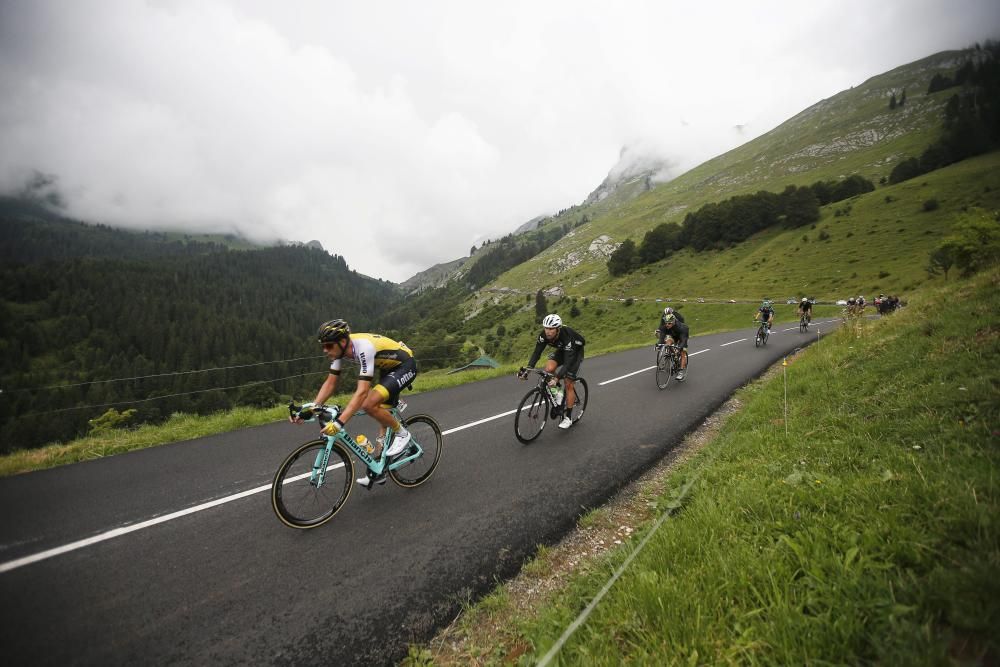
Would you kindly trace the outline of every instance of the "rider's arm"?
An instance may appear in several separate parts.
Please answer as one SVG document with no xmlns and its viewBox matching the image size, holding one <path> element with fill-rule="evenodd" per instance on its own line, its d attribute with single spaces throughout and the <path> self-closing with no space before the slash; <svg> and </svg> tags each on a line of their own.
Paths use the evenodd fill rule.
<svg viewBox="0 0 1000 667">
<path fill-rule="evenodd" d="M 539 359 L 544 348 L 546 343 L 542 337 L 540 337 L 531 356 L 528 362 L 527 367 L 534 368 Z"/>
<path fill-rule="evenodd" d="M 331 373 L 320 388 L 314 401 L 315 405 L 324 405 L 327 399 L 334 394 L 338 376 L 337 374 Z"/>
<path fill-rule="evenodd" d="M 355 392 L 347 404 L 338 416 L 338 421 L 343 425 L 360 409 L 372 386 L 372 379 L 358 378 L 357 387 Z"/>
</svg>

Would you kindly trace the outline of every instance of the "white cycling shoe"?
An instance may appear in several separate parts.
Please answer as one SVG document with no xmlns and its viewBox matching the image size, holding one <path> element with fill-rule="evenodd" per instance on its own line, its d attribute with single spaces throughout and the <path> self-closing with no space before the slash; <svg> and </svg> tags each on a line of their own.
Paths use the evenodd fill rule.
<svg viewBox="0 0 1000 667">
<path fill-rule="evenodd" d="M 411 433 L 403 427 L 395 434 L 391 445 L 387 451 L 386 456 L 391 458 L 399 454 L 405 450 L 411 439 Z"/>
<path fill-rule="evenodd" d="M 563 429 L 568 429 L 572 426 L 573 422 L 569 416 L 565 416 L 562 420 L 558 425 L 558 428 Z"/>
<path fill-rule="evenodd" d="M 367 489 L 371 489 L 373 485 L 377 484 L 381 485 L 386 483 L 386 476 L 384 473 L 374 477 L 370 474 L 356 480 L 356 483 Z"/>
</svg>

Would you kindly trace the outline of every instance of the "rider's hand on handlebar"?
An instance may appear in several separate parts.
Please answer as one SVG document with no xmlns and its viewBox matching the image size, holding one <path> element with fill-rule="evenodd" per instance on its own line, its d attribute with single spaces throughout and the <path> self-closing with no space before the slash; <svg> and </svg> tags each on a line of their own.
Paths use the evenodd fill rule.
<svg viewBox="0 0 1000 667">
<path fill-rule="evenodd" d="M 325 425 L 321 431 L 325 435 L 336 435 L 344 426 L 336 419 L 330 421 Z"/>
<path fill-rule="evenodd" d="M 522 366 L 517 373 L 517 378 L 520 380 L 526 380 L 528 376 L 528 369 Z"/>
</svg>

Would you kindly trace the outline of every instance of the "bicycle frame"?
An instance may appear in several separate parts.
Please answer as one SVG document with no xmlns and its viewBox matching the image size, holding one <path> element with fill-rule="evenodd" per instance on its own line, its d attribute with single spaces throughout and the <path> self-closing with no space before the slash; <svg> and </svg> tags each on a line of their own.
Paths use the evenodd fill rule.
<svg viewBox="0 0 1000 667">
<path fill-rule="evenodd" d="M 418 442 L 411 439 L 409 447 L 417 449 L 414 453 L 401 459 L 397 458 L 390 462 L 385 454 L 395 432 L 393 428 L 387 427 L 385 435 L 383 451 L 379 459 L 375 459 L 366 447 L 359 445 L 344 428 L 334 435 L 323 435 L 327 442 L 326 446 L 317 454 L 310 477 L 310 483 L 318 487 L 324 483 L 329 458 L 334 442 L 340 441 L 363 462 L 374 475 L 378 475 L 387 470 L 393 470 L 404 466 L 417 459 L 423 455 L 423 451 Z M 390 407 L 389 411 L 398 422 L 402 423 L 401 415 L 396 407 Z M 364 414 L 363 410 L 356 414 Z"/>
</svg>

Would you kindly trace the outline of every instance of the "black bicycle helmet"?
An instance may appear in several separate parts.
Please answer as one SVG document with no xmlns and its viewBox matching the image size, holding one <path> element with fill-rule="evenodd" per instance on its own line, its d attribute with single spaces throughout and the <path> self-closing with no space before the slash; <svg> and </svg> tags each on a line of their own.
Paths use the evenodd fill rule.
<svg viewBox="0 0 1000 667">
<path fill-rule="evenodd" d="M 320 326 L 317 332 L 317 338 L 320 343 L 330 343 L 345 339 L 350 335 L 350 328 L 347 322 L 342 319 L 335 319 L 324 323 Z"/>
</svg>

